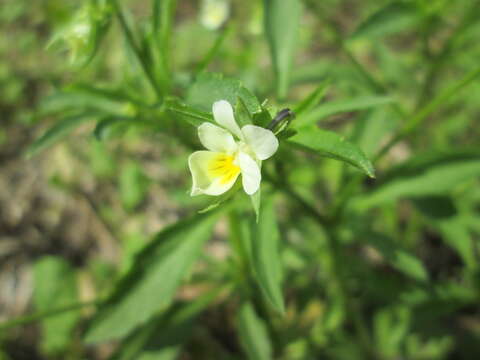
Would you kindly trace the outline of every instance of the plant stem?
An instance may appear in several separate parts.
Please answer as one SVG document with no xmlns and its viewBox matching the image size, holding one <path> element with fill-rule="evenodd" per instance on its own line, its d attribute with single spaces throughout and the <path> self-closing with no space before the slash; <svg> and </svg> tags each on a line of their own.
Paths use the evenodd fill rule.
<svg viewBox="0 0 480 360">
<path fill-rule="evenodd" d="M 0 324 L 0 331 L 2 331 L 18 326 L 24 325 L 39 320 L 61 314 L 67 312 L 76 310 L 84 307 L 91 306 L 97 306 L 102 302 L 99 300 L 93 300 L 91 301 L 72 304 L 54 309 L 23 316 L 10 320 Z"/>
<path fill-rule="evenodd" d="M 111 0 L 114 7 L 115 13 L 119 21 L 121 28 L 128 43 L 136 57 L 145 75 L 156 94 L 159 100 L 162 96 L 162 93 L 158 85 L 152 72 L 151 73 L 151 68 L 135 41 L 132 31 L 129 27 L 124 15 L 117 0 Z"/>
</svg>

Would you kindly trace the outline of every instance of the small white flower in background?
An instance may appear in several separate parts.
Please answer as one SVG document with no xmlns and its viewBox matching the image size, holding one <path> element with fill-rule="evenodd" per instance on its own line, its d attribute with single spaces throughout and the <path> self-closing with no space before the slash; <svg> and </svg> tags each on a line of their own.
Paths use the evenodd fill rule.
<svg viewBox="0 0 480 360">
<path fill-rule="evenodd" d="M 230 0 L 203 0 L 200 13 L 200 23 L 207 28 L 211 30 L 215 30 L 222 26 L 227 19 L 230 13 Z"/>
<path fill-rule="evenodd" d="M 226 192 L 233 186 L 241 173 L 243 189 L 248 195 L 252 195 L 259 190 L 261 178 L 261 162 L 272 156 L 278 150 L 278 140 L 272 131 L 255 125 L 245 125 L 240 129 L 235 120 L 232 107 L 228 101 L 220 100 L 213 104 L 212 112 L 215 120 L 220 126 L 205 122 L 198 127 L 198 133 L 201 143 L 209 151 L 197 151 L 190 155 L 188 161 L 193 180 L 191 195 L 193 196 L 202 194 L 218 196 Z"/>
</svg>

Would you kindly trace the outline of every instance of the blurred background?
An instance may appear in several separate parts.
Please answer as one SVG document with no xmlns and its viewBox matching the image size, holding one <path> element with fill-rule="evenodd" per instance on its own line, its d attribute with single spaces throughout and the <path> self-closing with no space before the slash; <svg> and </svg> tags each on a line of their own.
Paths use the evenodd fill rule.
<svg viewBox="0 0 480 360">
<path fill-rule="evenodd" d="M 189 197 L 190 179 L 186 160 L 191 150 L 178 140 L 140 125 L 81 122 L 61 129 L 41 143 L 35 142 L 75 104 L 84 109 L 93 96 L 90 87 L 113 88 L 122 86 L 126 93 L 139 97 L 139 68 L 126 46 L 118 22 L 112 21 L 90 62 L 84 66 L 79 44 L 64 34 L 82 6 L 80 0 L 0 0 L 0 359 L 246 359 L 230 317 L 235 311 L 235 299 L 222 298 L 207 308 L 190 339 L 172 355 L 119 355 L 120 342 L 86 346 L 81 337 L 94 310 L 88 306 L 45 319 L 27 317 L 61 305 L 91 302 L 110 291 L 113 281 L 129 271 L 134 257 L 156 232 L 205 206 L 205 199 Z M 251 0 L 214 1 L 178 0 L 171 31 L 171 93 L 183 97 L 196 74 L 206 69 L 239 79 L 262 100 L 267 99 L 278 108 L 292 105 L 308 96 L 327 77 L 331 81 L 320 111 L 310 115 L 321 119 L 321 127 L 339 132 L 355 142 L 371 159 L 401 126 L 405 113 L 414 113 L 480 65 L 480 5 L 476 0 L 445 1 L 304 0 L 287 97 L 277 97 L 268 44 L 263 31 L 263 2 Z M 399 174 L 402 180 L 360 201 L 362 216 L 352 215 L 344 233 L 349 248 L 354 296 L 358 297 L 379 359 L 477 359 L 480 355 L 480 287 L 479 258 L 480 222 L 479 151 L 480 81 L 473 80 L 457 96 L 450 96 L 404 141 L 398 142 L 376 165 L 378 178 L 361 183 L 368 192 Z M 274 359 L 349 359 L 374 358 L 360 355 L 351 336 L 351 324 L 325 299 L 332 295 L 321 269 L 330 259 L 316 243 L 318 235 L 306 219 L 300 229 L 290 225 L 296 211 L 284 201 L 280 209 L 285 248 L 282 253 L 287 281 L 284 286 L 288 315 L 271 323 Z M 340 164 L 323 158 L 313 165 L 304 158 L 289 176 L 300 192 L 323 208 L 336 201 L 337 190 L 344 185 Z M 194 299 L 229 270 L 223 264 L 231 251 L 225 240 L 227 224 L 220 222 L 192 281 L 181 288 L 177 298 L 187 301 Z M 136 29 L 148 33 L 152 5 L 149 0 L 119 2 L 129 11 L 128 20 Z M 122 116 L 140 111 L 130 103 L 119 102 L 113 90 L 107 97 L 102 92 L 99 106 Z M 367 242 L 354 243 L 354 230 L 367 223 L 374 229 Z M 54 95 L 75 85 L 75 100 Z M 20 317 L 24 324 L 2 330 L 2 325 Z M 435 181 L 453 177 L 446 186 Z M 431 171 L 422 178 L 415 176 L 425 169 Z M 200 148 L 195 138 L 190 136 L 192 147 Z M 304 189 L 313 189 L 315 200 Z"/>
</svg>

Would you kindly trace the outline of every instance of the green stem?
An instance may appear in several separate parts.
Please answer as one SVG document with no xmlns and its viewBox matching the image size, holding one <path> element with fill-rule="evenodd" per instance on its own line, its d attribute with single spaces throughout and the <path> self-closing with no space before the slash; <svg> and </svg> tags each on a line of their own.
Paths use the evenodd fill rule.
<svg viewBox="0 0 480 360">
<path fill-rule="evenodd" d="M 36 313 L 16 318 L 5 322 L 0 325 L 0 331 L 2 331 L 15 327 L 27 324 L 32 322 L 64 313 L 80 309 L 89 306 L 97 306 L 102 302 L 99 300 L 94 300 L 86 302 L 72 304 L 54 309 Z"/>
<path fill-rule="evenodd" d="M 136 43 L 132 32 L 120 7 L 117 0 L 112 0 L 116 15 L 119 21 L 121 28 L 128 43 L 136 57 L 145 75 L 156 94 L 159 100 L 162 96 L 162 93 L 158 85 L 155 80 L 155 78 L 147 61 L 143 55 L 140 49 Z"/>
</svg>

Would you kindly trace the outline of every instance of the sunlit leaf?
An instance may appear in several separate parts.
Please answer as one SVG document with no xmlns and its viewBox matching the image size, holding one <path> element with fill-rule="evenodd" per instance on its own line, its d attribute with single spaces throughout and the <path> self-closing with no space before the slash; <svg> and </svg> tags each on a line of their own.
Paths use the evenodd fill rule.
<svg viewBox="0 0 480 360">
<path fill-rule="evenodd" d="M 349 163 L 363 171 L 370 177 L 374 177 L 374 169 L 371 163 L 359 148 L 334 132 L 324 130 L 314 127 L 300 129 L 296 134 L 288 139 L 288 142 L 298 145 L 307 150 L 312 151 L 322 156 L 328 157 Z"/>
<path fill-rule="evenodd" d="M 95 317 L 86 335 L 86 342 L 93 343 L 120 338 L 130 333 L 133 329 L 149 320 L 152 316 L 170 305 L 177 289 L 185 275 L 189 270 L 200 253 L 203 244 L 209 239 L 213 225 L 216 220 L 215 212 L 207 215 L 198 215 L 193 218 L 182 221 L 167 228 L 158 234 L 136 258 L 131 269 L 117 286 L 115 291 Z"/>
</svg>

